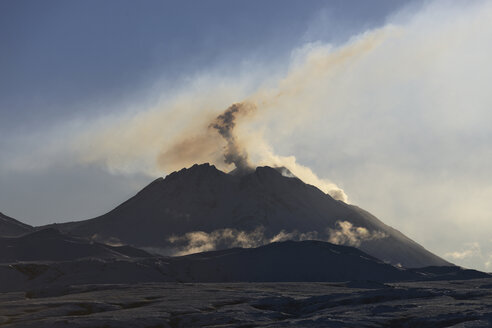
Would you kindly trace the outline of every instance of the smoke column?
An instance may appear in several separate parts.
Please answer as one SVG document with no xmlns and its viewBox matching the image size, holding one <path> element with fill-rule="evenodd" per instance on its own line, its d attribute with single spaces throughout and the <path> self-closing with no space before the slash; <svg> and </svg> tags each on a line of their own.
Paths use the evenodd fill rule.
<svg viewBox="0 0 492 328">
<path fill-rule="evenodd" d="M 230 85 L 215 87 L 213 83 L 206 83 L 207 87 L 200 86 L 199 91 L 191 85 L 185 92 L 161 107 L 150 109 L 108 124 L 102 121 L 100 131 L 91 131 L 82 137 L 75 149 L 81 149 L 82 162 L 103 162 L 110 170 L 147 172 L 153 176 L 171 172 L 198 163 L 209 162 L 224 170 L 230 170 L 234 165 L 238 171 L 247 170 L 255 165 L 284 166 L 300 179 L 319 188 L 337 200 L 348 201 L 344 191 L 329 181 L 318 178 L 312 170 L 298 163 L 294 156 L 282 156 L 275 153 L 261 133 L 270 123 L 282 128 L 283 133 L 293 132 L 295 127 L 302 129 L 308 128 L 322 106 L 320 101 L 326 97 L 332 79 L 348 70 L 379 46 L 393 32 L 392 28 L 375 30 L 358 36 L 336 49 L 330 46 L 304 49 L 299 62 L 294 62 L 283 77 L 269 84 L 261 85 L 253 92 L 237 92 L 234 88 L 235 80 Z M 220 114 L 216 113 L 219 108 L 227 108 Z"/>
<path fill-rule="evenodd" d="M 218 116 L 214 122 L 209 125 L 209 127 L 214 129 L 226 140 L 227 144 L 223 154 L 225 163 L 230 164 L 234 164 L 239 171 L 245 171 L 251 168 L 251 165 L 248 161 L 248 155 L 244 148 L 240 145 L 234 132 L 234 129 L 236 125 L 236 120 L 238 115 L 244 115 L 256 109 L 254 105 L 247 103 L 235 103 L 225 110 L 225 112 Z"/>
</svg>

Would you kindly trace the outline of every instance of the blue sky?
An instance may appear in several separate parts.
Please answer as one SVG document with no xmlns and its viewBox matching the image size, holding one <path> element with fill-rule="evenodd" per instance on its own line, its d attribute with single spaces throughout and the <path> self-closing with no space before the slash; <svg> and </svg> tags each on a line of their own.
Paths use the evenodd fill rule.
<svg viewBox="0 0 492 328">
<path fill-rule="evenodd" d="M 492 82 L 490 63 L 490 4 L 485 1 L 260 1 L 4 1 L 0 2 L 0 153 L 0 211 L 33 225 L 94 217 L 108 211 L 155 178 L 174 168 L 155 165 L 155 161 L 180 134 L 196 130 L 204 115 L 222 111 L 231 103 L 250 98 L 267 102 L 269 94 L 279 90 L 288 95 L 278 103 L 268 105 L 238 131 L 252 157 L 258 164 L 291 163 L 308 182 L 329 188 L 332 184 L 344 190 L 350 201 L 366 209 L 436 253 L 462 265 L 492 270 L 492 254 L 490 204 L 492 173 L 489 167 L 491 139 L 487 121 L 491 100 L 485 87 Z M 334 58 L 344 58 L 331 66 Z"/>
<path fill-rule="evenodd" d="M 115 107 L 136 97 L 149 98 L 149 86 L 163 78 L 171 83 L 210 66 L 246 60 L 264 60 L 288 56 L 291 49 L 312 38 L 331 40 L 342 40 L 355 31 L 382 23 L 386 15 L 399 6 L 397 1 L 377 1 L 372 4 L 362 1 L 264 1 L 156 1 L 148 0 L 137 3 L 133 1 L 1 1 L 0 6 L 0 38 L 2 45 L 0 87 L 0 110 L 9 118 L 1 123 L 4 128 L 62 119 L 76 112 L 93 115 L 96 108 L 90 105 L 95 102 L 108 107 Z M 306 33 L 313 19 L 317 19 L 320 12 L 325 12 L 337 30 L 310 35 Z"/>
</svg>

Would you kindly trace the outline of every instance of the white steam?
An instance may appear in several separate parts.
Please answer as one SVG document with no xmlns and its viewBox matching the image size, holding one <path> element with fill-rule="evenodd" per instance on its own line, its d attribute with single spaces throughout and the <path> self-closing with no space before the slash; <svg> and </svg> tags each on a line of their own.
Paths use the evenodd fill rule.
<svg viewBox="0 0 492 328">
<path fill-rule="evenodd" d="M 345 245 L 357 247 L 364 241 L 386 238 L 387 234 L 381 231 L 370 231 L 363 227 L 357 227 L 348 221 L 337 221 L 337 229 L 328 229 L 329 236 L 328 241 L 335 244 L 341 245 Z"/>
<path fill-rule="evenodd" d="M 265 244 L 264 229 L 260 227 L 251 232 L 240 231 L 235 229 L 221 229 L 208 233 L 201 231 L 188 232 L 182 236 L 170 236 L 169 241 L 173 244 L 180 244 L 174 254 L 178 256 L 201 252 L 210 251 L 217 249 L 219 245 L 225 245 L 229 248 L 236 247 L 248 248 L 255 247 Z"/>
<path fill-rule="evenodd" d="M 168 241 L 175 247 L 170 251 L 166 249 L 166 253 L 170 253 L 175 256 L 179 256 L 202 252 L 234 247 L 249 248 L 257 247 L 275 242 L 280 242 L 290 240 L 298 241 L 309 240 L 315 240 L 326 241 L 334 244 L 358 247 L 363 242 L 387 237 L 386 233 L 379 231 L 370 231 L 365 228 L 353 226 L 349 221 L 336 221 L 337 229 L 326 228 L 327 235 L 316 231 L 304 232 L 293 231 L 289 232 L 282 230 L 277 234 L 270 238 L 265 235 L 265 229 L 261 226 L 250 232 L 229 228 L 216 230 L 209 233 L 201 231 L 193 231 L 180 236 L 171 236 Z"/>
</svg>

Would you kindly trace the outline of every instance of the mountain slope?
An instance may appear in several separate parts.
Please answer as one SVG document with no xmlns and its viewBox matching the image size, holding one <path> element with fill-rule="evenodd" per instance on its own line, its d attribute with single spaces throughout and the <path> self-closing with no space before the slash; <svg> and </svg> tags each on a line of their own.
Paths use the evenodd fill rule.
<svg viewBox="0 0 492 328">
<path fill-rule="evenodd" d="M 7 216 L 0 212 L 0 237 L 17 236 L 33 231 L 35 229 L 31 226 L 23 223 L 12 218 Z"/>
<path fill-rule="evenodd" d="M 67 236 L 54 229 L 45 229 L 17 237 L 4 237 L 0 238 L 0 263 L 10 263 L 20 261 L 66 261 L 87 258 L 110 259 L 108 258 L 123 259 L 134 257 L 139 257 L 152 256 L 143 251 L 126 246 L 120 247 L 114 247 L 98 243 L 90 243 L 84 239 Z"/>
<path fill-rule="evenodd" d="M 228 248 L 238 245 L 229 243 L 220 235 L 231 231 L 223 229 L 232 229 L 253 240 L 240 245 L 257 246 L 274 240 L 279 233 L 290 234 L 295 239 L 308 239 L 331 240 L 337 236 L 337 242 L 355 246 L 382 260 L 408 267 L 415 267 L 449 265 L 449 263 L 431 253 L 396 230 L 386 225 L 369 213 L 357 207 L 335 200 L 315 187 L 304 183 L 297 178 L 283 176 L 278 170 L 268 167 L 258 167 L 254 171 L 241 175 L 227 174 L 208 164 L 202 164 L 170 174 L 164 179 L 160 177 L 130 199 L 105 215 L 89 220 L 52 225 L 60 230 L 102 241 L 116 240 L 140 247 L 159 248 L 164 251 L 188 250 L 196 242 L 189 233 L 199 231 L 207 233 L 201 236 L 210 240 L 219 236 L 220 243 L 198 249 Z"/>
<path fill-rule="evenodd" d="M 185 282 L 224 282 L 247 281 L 253 282 L 322 281 L 348 281 L 352 280 L 393 281 L 400 281 L 412 279 L 417 279 L 419 275 L 409 271 L 399 269 L 385 263 L 353 247 L 340 246 L 320 241 L 288 241 L 272 243 L 258 248 L 241 248 L 219 251 L 207 252 L 169 259 L 170 268 L 175 276 Z"/>
<path fill-rule="evenodd" d="M 37 261 L 0 264 L 0 292 L 34 289 L 34 294 L 40 293 L 49 296 L 62 294 L 77 285 L 108 284 L 132 284 L 150 282 L 330 282 L 350 282 L 345 285 L 357 288 L 372 288 L 382 282 L 429 280 L 445 280 L 491 278 L 488 274 L 472 270 L 464 270 L 456 266 L 446 267 L 430 267 L 418 269 L 409 269 L 397 268 L 381 261 L 353 247 L 341 246 L 319 241 L 287 241 L 273 243 L 256 248 L 237 248 L 207 252 L 177 257 L 129 257 L 107 256 L 105 252 L 94 256 L 55 262 Z"/>
<path fill-rule="evenodd" d="M 89 250 L 92 256 L 56 262 L 37 262 L 0 264 L 0 282 L 0 292 L 41 288 L 52 292 L 65 291 L 64 286 L 95 284 L 103 284 L 157 282 L 283 282 L 296 281 L 300 282 L 319 281 L 342 282 L 354 280 L 365 281 L 369 280 L 381 282 L 417 280 L 423 277 L 420 273 L 393 267 L 353 247 L 340 246 L 320 241 L 304 241 L 300 242 L 288 241 L 273 243 L 257 248 L 236 248 L 177 257 L 122 258 L 102 251 L 99 247 Z M 43 231 L 42 233 L 29 238 L 46 240 L 50 236 L 59 239 L 53 231 Z M 73 254 L 73 249 L 68 249 L 68 253 Z"/>
</svg>

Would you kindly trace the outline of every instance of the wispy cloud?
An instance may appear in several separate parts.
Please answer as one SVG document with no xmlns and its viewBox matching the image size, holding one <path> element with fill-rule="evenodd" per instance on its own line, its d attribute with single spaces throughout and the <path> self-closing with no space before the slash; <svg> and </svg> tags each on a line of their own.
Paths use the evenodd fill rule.
<svg viewBox="0 0 492 328">
<path fill-rule="evenodd" d="M 252 231 L 243 231 L 235 229 L 218 229 L 208 233 L 203 231 L 197 231 L 189 232 L 183 235 L 170 237 L 169 242 L 173 245 L 171 250 L 165 250 L 165 254 L 180 255 L 184 255 L 201 252 L 234 247 L 250 248 L 264 245 L 275 242 L 280 242 L 290 240 L 298 241 L 309 240 L 316 240 L 327 241 L 338 245 L 359 246 L 363 241 L 385 238 L 387 235 L 380 231 L 370 231 L 366 228 L 354 226 L 349 221 L 338 221 L 335 229 L 327 228 L 326 231 L 312 231 L 304 232 L 283 230 L 271 237 L 266 236 L 264 227 L 259 227 Z"/>
<path fill-rule="evenodd" d="M 329 238 L 328 239 L 329 242 L 340 245 L 345 245 L 358 247 L 361 243 L 365 241 L 386 238 L 388 235 L 381 231 L 370 231 L 364 227 L 360 227 L 354 226 L 351 222 L 347 221 L 337 221 L 337 229 L 328 229 Z"/>
<path fill-rule="evenodd" d="M 446 253 L 445 257 L 451 260 L 461 260 L 473 257 L 482 257 L 482 252 L 479 243 L 475 242 L 471 243 L 465 244 L 465 248 L 459 251 L 455 251 Z"/>
<path fill-rule="evenodd" d="M 485 263 L 485 267 L 487 270 L 491 270 L 492 268 L 492 253 L 490 254 L 489 255 L 486 262 Z"/>
</svg>

